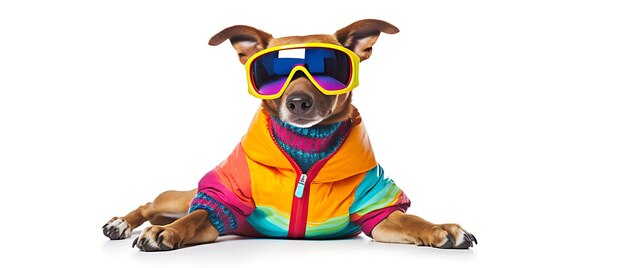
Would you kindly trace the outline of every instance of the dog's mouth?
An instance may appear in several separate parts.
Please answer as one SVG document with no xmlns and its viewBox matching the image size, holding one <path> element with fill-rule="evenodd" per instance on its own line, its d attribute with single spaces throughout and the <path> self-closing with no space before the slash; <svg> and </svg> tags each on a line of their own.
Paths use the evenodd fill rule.
<svg viewBox="0 0 626 268">
<path fill-rule="evenodd" d="M 308 128 L 316 125 L 323 121 L 331 115 L 331 111 L 324 112 L 326 113 L 319 112 L 314 115 L 309 116 L 297 115 L 291 113 L 285 112 L 287 113 L 281 113 L 280 119 L 285 122 L 291 125 L 301 128 Z"/>
<path fill-rule="evenodd" d="M 319 123 L 325 119 L 326 118 L 320 118 L 312 119 L 302 118 L 301 117 L 294 119 L 286 120 L 286 122 L 294 126 L 301 128 L 308 128 L 318 124 Z"/>
</svg>

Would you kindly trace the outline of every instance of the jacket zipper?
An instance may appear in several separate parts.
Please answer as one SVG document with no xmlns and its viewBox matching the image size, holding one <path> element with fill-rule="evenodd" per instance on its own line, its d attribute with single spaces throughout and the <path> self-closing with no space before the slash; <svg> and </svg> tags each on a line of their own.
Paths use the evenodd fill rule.
<svg viewBox="0 0 626 268">
<path fill-rule="evenodd" d="M 295 191 L 295 196 L 299 198 L 302 198 L 305 186 L 308 176 L 305 174 L 301 174 Z"/>
<path fill-rule="evenodd" d="M 347 138 L 352 128 L 352 122 L 351 122 L 344 136 L 341 140 L 340 143 L 334 152 L 326 157 L 316 162 L 309 168 L 308 173 L 304 173 L 300 167 L 290 155 L 280 147 L 276 141 L 273 131 L 269 128 L 270 135 L 274 143 L 288 160 L 296 172 L 296 186 L 294 190 L 294 197 L 292 200 L 292 206 L 289 224 L 288 237 L 299 239 L 304 238 L 306 230 L 306 226 L 308 213 L 308 209 L 310 185 L 325 163 L 337 153 Z"/>
</svg>

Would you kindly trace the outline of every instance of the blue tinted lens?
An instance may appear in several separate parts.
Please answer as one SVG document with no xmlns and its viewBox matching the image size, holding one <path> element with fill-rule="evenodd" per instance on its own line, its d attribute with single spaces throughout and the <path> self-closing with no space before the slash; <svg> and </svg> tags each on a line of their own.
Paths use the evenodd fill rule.
<svg viewBox="0 0 626 268">
<path fill-rule="evenodd" d="M 256 58 L 251 67 L 253 82 L 258 93 L 264 95 L 272 95 L 277 93 L 283 87 L 287 77 L 295 66 L 304 66 L 321 86 L 328 90 L 339 90 L 344 88 L 350 82 L 351 70 L 351 62 L 349 56 L 342 51 L 326 48 L 294 48 L 272 52 Z"/>
</svg>

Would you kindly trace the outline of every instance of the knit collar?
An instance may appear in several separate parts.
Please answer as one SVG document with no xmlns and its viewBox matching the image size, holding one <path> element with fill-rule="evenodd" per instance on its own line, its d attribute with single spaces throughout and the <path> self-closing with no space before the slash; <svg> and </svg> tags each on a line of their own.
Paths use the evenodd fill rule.
<svg viewBox="0 0 626 268">
<path fill-rule="evenodd" d="M 271 116 L 270 123 L 272 132 L 278 145 L 291 157 L 295 160 L 303 172 L 307 172 L 310 167 L 316 162 L 330 155 L 336 151 L 346 136 L 350 125 L 350 121 L 345 121 L 327 125 L 318 125 L 307 128 L 302 128 L 291 125 L 281 120 L 274 116 Z"/>
</svg>

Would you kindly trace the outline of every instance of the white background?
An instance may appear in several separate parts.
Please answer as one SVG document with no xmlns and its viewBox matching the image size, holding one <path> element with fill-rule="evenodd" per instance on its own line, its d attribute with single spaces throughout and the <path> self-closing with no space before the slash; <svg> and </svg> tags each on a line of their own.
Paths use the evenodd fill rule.
<svg viewBox="0 0 626 268">
<path fill-rule="evenodd" d="M 624 180 L 626 176 L 626 7 L 621 1 L 285 1 L 279 3 L 230 1 L 3 1 L 0 5 L 0 171 L 2 218 L 0 222 L 0 261 L 28 267 L 34 263 L 60 265 L 84 264 L 88 267 L 210 266 L 246 263 L 252 266 L 343 265 L 387 267 L 395 266 L 510 267 L 584 265 L 624 267 Z M 121 216 L 167 189 L 192 189 L 200 178 L 228 155 L 246 129 L 260 102 L 247 94 L 243 68 L 229 43 L 214 48 L 207 45 L 208 38 L 224 28 L 236 24 L 252 25 L 278 36 L 329 33 L 362 18 L 380 18 L 400 27 L 400 34 L 381 36 L 370 59 L 361 65 L 361 86 L 355 90 L 355 102 L 362 114 L 380 163 L 414 202 L 409 211 L 437 223 L 458 222 L 476 235 L 480 244 L 469 251 L 449 251 L 411 246 L 373 243 L 368 237 L 336 241 L 231 240 L 165 253 L 142 253 L 130 247 L 132 240 L 110 241 L 102 235 L 100 227 L 113 215 Z"/>
</svg>

